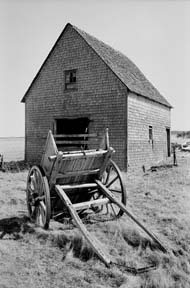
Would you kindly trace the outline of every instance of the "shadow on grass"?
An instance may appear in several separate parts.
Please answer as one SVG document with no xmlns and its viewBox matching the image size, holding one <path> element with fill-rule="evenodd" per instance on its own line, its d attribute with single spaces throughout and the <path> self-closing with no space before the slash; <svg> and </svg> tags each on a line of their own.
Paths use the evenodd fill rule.
<svg viewBox="0 0 190 288">
<path fill-rule="evenodd" d="M 157 244 L 149 239 L 150 238 L 143 237 L 137 230 L 133 229 L 129 229 L 122 227 L 121 231 L 123 239 L 127 242 L 127 244 L 135 248 L 139 248 L 139 247 L 143 250 L 147 249 L 145 248 L 149 248 L 152 250 L 158 250 L 160 251 L 158 244 Z"/>
<path fill-rule="evenodd" d="M 2 232 L 0 236 L 0 239 L 4 239 L 3 238 L 6 234 L 11 235 L 15 238 L 13 239 L 17 239 L 21 238 L 21 233 L 23 234 L 28 233 L 32 233 L 36 231 L 29 225 L 29 221 L 30 221 L 29 217 L 25 215 L 18 217 L 9 217 L 1 219 L 0 220 L 0 232 Z"/>
</svg>

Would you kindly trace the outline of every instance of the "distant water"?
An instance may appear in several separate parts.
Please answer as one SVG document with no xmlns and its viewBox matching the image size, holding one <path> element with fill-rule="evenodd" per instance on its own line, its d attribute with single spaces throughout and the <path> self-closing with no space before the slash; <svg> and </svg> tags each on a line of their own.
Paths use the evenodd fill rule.
<svg viewBox="0 0 190 288">
<path fill-rule="evenodd" d="M 25 138 L 23 137 L 8 137 L 6 138 L 0 138 L 0 154 L 3 154 L 4 158 L 4 161 L 9 161 L 24 160 L 24 152 Z"/>
</svg>

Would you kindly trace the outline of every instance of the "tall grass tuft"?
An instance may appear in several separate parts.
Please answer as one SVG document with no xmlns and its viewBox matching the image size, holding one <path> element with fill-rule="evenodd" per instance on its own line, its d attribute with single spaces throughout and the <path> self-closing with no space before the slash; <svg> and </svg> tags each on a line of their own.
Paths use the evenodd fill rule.
<svg viewBox="0 0 190 288">
<path fill-rule="evenodd" d="M 87 261 L 91 259 L 91 258 L 95 256 L 95 254 L 93 250 L 85 240 L 79 235 L 75 235 L 72 240 L 72 246 L 73 256 L 78 258 L 83 261 Z"/>
</svg>

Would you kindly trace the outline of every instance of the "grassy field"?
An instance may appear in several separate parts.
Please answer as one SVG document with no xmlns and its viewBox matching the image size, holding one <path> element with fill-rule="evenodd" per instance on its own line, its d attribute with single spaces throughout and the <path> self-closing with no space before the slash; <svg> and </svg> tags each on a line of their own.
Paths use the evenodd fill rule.
<svg viewBox="0 0 190 288">
<path fill-rule="evenodd" d="M 152 245 L 147 235 L 143 234 L 139 228 L 125 216 L 118 220 L 96 223 L 92 225 L 87 224 L 88 229 L 96 236 L 115 261 L 131 266 L 140 267 L 155 263 L 159 265 L 157 269 L 140 275 L 133 275 L 127 272 L 121 267 L 113 266 L 107 269 L 102 262 L 95 256 L 80 235 L 77 229 L 68 224 L 62 224 L 51 221 L 50 230 L 46 231 L 32 226 L 21 233 L 22 238 L 16 240 L 10 235 L 4 237 L 0 242 L 0 287 L 5 288 L 17 287 L 22 288 L 60 287 L 75 288 L 81 287 L 100 288 L 104 287 L 137 288 L 186 288 L 190 287 L 190 166 L 190 154 L 178 152 L 178 166 L 170 168 L 162 167 L 153 172 L 148 172 L 136 175 L 128 175 L 123 173 L 127 185 L 128 199 L 128 206 L 149 229 L 156 234 L 168 248 L 169 252 L 165 254 Z M 27 171 L 16 173 L 0 173 L 0 219 L 12 216 L 20 216 L 26 214 L 25 189 L 26 185 Z M 72 239 L 75 244 L 71 250 L 67 245 L 68 239 Z"/>
</svg>

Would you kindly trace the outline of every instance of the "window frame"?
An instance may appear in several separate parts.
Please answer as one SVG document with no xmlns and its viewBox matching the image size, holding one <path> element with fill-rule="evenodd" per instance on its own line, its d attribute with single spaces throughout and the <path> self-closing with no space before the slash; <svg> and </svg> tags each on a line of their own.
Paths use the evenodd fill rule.
<svg viewBox="0 0 190 288">
<path fill-rule="evenodd" d="M 149 139 L 149 142 L 153 142 L 153 126 L 151 125 L 149 125 L 149 131 L 148 129 L 149 133 L 148 131 L 149 135 L 148 133 L 149 137 L 148 135 Z"/>
<path fill-rule="evenodd" d="M 69 70 L 65 70 L 64 73 L 65 81 L 64 90 L 66 91 L 70 91 L 77 90 L 78 86 L 77 88 L 77 69 L 71 69 Z M 73 74 L 71 73 L 75 74 L 74 76 L 70 74 Z M 75 81 L 72 80 L 75 79 Z M 69 81 L 68 79 L 69 77 Z"/>
</svg>

